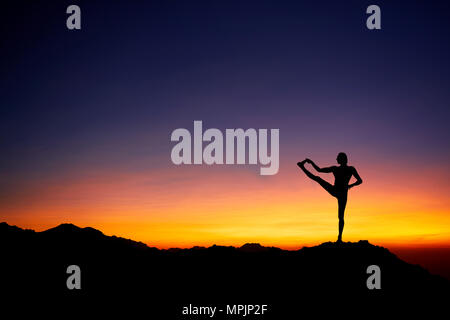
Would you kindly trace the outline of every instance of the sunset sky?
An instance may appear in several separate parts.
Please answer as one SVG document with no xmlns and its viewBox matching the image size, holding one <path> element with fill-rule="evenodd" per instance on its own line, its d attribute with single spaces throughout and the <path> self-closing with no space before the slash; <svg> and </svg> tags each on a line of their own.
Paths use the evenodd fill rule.
<svg viewBox="0 0 450 320">
<path fill-rule="evenodd" d="M 351 190 L 345 218 L 344 241 L 366 240 L 381 245 L 450 247 L 450 136 L 448 127 L 450 115 L 450 11 L 446 2 L 404 1 L 377 1 L 382 9 L 382 30 L 370 31 L 365 27 L 367 1 L 218 1 L 160 1 L 136 3 L 97 1 L 82 2 L 82 31 L 68 31 L 65 25 L 67 1 L 45 5 L 28 3 L 25 10 L 17 3 L 2 8 L 2 39 L 0 91 L 0 221 L 40 231 L 68 222 L 96 228 L 108 235 L 121 236 L 162 248 L 201 245 L 241 245 L 249 241 L 286 248 L 294 248 L 337 240 L 337 202 L 298 169 L 296 162 L 308 157 L 321 166 L 334 165 L 337 153 L 343 151 L 349 155 L 349 164 L 356 167 L 364 182 Z M 193 131 L 194 120 L 203 120 L 203 128 L 257 128 L 280 128 L 280 170 L 276 176 L 260 176 L 259 165 L 175 166 L 171 161 L 171 132 L 179 127 Z M 331 183 L 333 176 L 322 175 Z"/>
</svg>

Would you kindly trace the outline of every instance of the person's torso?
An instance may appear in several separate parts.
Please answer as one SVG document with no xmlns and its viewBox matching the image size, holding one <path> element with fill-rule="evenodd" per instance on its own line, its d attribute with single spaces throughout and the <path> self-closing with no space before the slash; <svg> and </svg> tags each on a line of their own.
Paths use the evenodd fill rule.
<svg viewBox="0 0 450 320">
<path fill-rule="evenodd" d="M 333 172 L 335 179 L 335 184 L 334 182 L 335 187 L 348 189 L 347 188 L 350 180 L 352 176 L 352 172 L 351 167 L 347 166 L 338 166 Z"/>
</svg>

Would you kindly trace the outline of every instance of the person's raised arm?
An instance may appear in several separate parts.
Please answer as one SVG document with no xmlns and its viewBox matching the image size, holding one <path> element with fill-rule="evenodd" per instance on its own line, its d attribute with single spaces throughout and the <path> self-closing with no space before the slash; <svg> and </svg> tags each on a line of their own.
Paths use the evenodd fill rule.
<svg viewBox="0 0 450 320">
<path fill-rule="evenodd" d="M 348 186 L 349 189 L 355 186 L 362 184 L 363 181 L 362 180 L 355 168 L 353 166 L 353 171 L 352 173 L 356 180 L 356 181 Z"/>
<path fill-rule="evenodd" d="M 308 159 L 305 160 L 310 163 L 316 171 L 324 173 L 328 173 L 333 171 L 334 167 L 335 166 L 330 167 L 326 167 L 322 168 L 318 167 L 312 160 Z"/>
</svg>

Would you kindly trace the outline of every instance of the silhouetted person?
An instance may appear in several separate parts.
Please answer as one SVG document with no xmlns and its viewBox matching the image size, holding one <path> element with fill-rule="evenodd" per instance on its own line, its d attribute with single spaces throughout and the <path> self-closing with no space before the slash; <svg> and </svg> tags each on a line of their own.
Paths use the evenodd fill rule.
<svg viewBox="0 0 450 320">
<path fill-rule="evenodd" d="M 337 155 L 337 163 L 341 166 L 334 166 L 322 168 L 318 167 L 312 160 L 306 159 L 297 163 L 297 164 L 309 178 L 317 182 L 327 191 L 338 200 L 338 207 L 339 229 L 338 242 L 342 242 L 342 234 L 344 226 L 344 213 L 347 201 L 347 197 L 348 189 L 361 184 L 362 180 L 355 168 L 347 165 L 348 160 L 345 153 L 342 152 Z M 314 175 L 306 169 L 304 165 L 306 163 L 310 163 L 316 171 L 326 173 L 333 173 L 335 180 L 334 185 L 332 185 L 318 176 Z M 349 182 L 352 176 L 356 177 L 356 182 L 349 184 Z"/>
</svg>

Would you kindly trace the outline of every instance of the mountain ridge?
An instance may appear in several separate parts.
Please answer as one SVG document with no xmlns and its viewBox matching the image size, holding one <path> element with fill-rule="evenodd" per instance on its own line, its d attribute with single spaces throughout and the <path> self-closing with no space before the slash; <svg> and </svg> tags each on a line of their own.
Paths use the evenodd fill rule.
<svg viewBox="0 0 450 320">
<path fill-rule="evenodd" d="M 36 231 L 32 229 L 24 229 L 14 225 L 10 225 L 6 222 L 0 222 L 0 232 L 5 231 L 1 228 L 9 228 L 12 230 L 17 231 L 32 232 L 38 234 L 45 234 L 61 232 L 75 232 L 96 234 L 103 237 L 124 240 L 150 248 L 162 251 L 173 251 L 171 252 L 186 250 L 198 250 L 209 249 L 218 247 L 223 248 L 231 248 L 248 252 L 258 252 L 272 250 L 279 250 L 289 252 L 296 252 L 305 248 L 322 247 L 324 248 L 329 247 L 350 247 L 356 245 L 370 247 L 368 246 L 380 247 L 372 244 L 367 240 L 360 240 L 357 242 L 343 242 L 339 243 L 335 242 L 325 242 L 315 246 L 304 246 L 301 248 L 294 250 L 288 250 L 272 246 L 264 246 L 259 243 L 251 243 L 253 242 L 246 243 L 240 246 L 230 246 L 214 244 L 208 247 L 202 246 L 195 246 L 188 248 L 183 248 L 175 247 L 164 249 L 151 246 L 143 242 L 134 240 L 127 238 L 114 235 L 108 236 L 101 231 L 92 227 L 80 227 L 71 223 L 62 223 L 54 227 L 41 231 Z"/>
<path fill-rule="evenodd" d="M 104 235 L 101 231 L 91 228 L 81 228 L 71 224 L 63 224 L 49 230 L 37 232 L 0 222 L 0 254 L 3 258 L 0 268 L 0 274 L 9 275 L 3 279 L 2 287 L 12 295 L 16 293 L 22 300 L 24 292 L 47 301 L 51 299 L 72 301 L 75 296 L 83 301 L 104 301 L 117 300 L 119 304 L 136 306 L 136 301 L 151 302 L 154 307 L 164 314 L 171 310 L 170 319 L 177 319 L 179 306 L 195 302 L 202 303 L 270 303 L 276 311 L 276 318 L 295 314 L 298 301 L 302 301 L 302 310 L 320 308 L 323 302 L 337 306 L 351 300 L 358 305 L 392 306 L 394 300 L 399 310 L 424 305 L 424 301 L 440 301 L 447 298 L 450 291 L 450 282 L 442 277 L 431 274 L 421 266 L 408 264 L 383 247 L 370 244 L 367 240 L 340 243 L 326 242 L 316 246 L 291 251 L 273 247 L 265 247 L 255 243 L 247 243 L 240 247 L 224 246 L 160 249 L 125 238 Z M 68 290 L 66 283 L 68 275 L 67 268 L 72 265 L 79 266 L 82 276 L 82 290 Z M 367 285 L 370 266 L 377 266 L 381 271 L 381 290 L 370 290 Z"/>
</svg>

